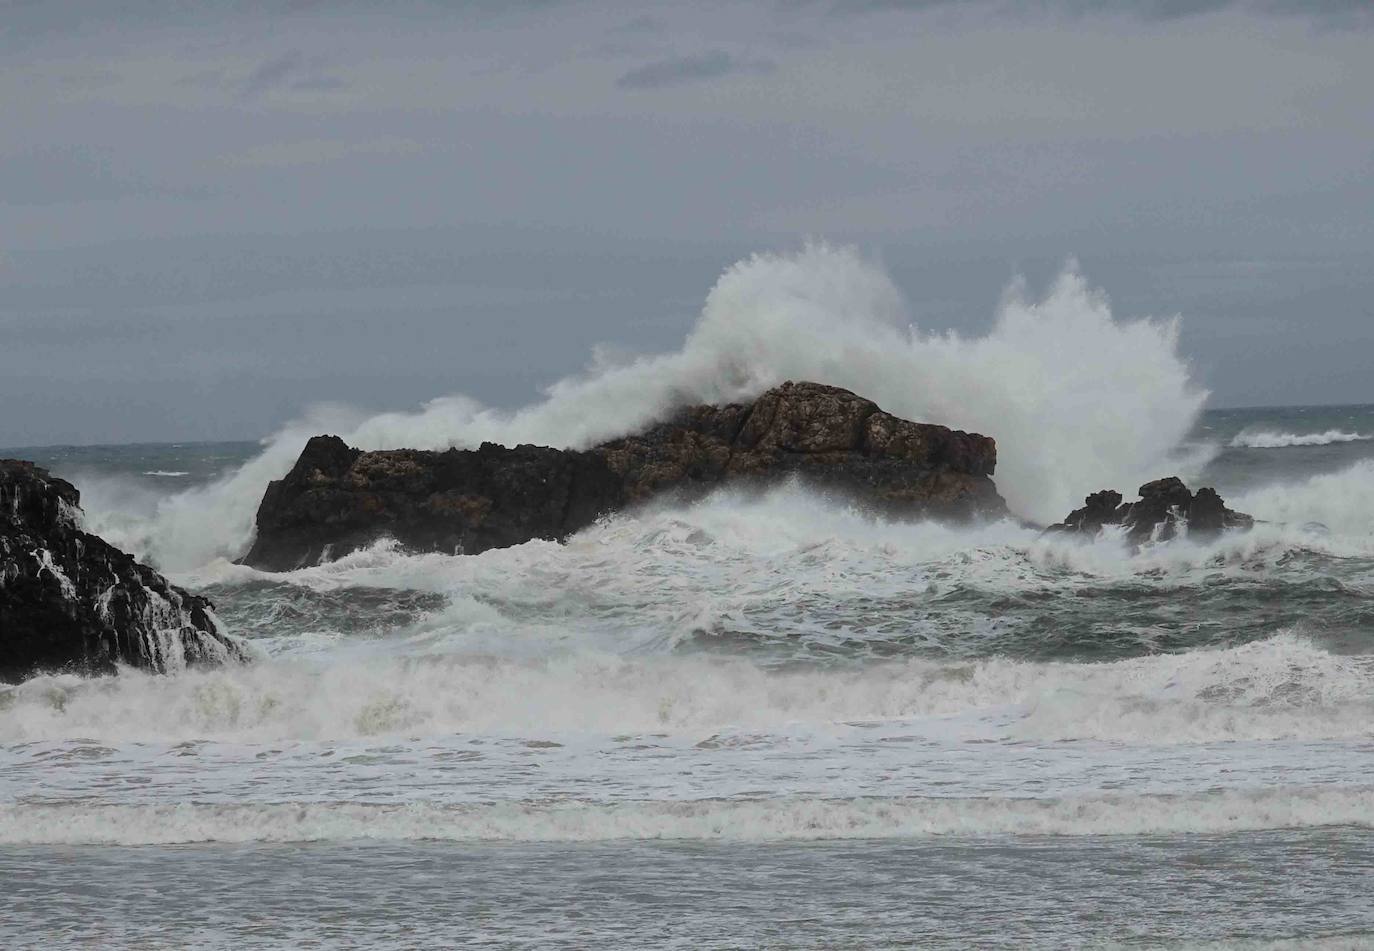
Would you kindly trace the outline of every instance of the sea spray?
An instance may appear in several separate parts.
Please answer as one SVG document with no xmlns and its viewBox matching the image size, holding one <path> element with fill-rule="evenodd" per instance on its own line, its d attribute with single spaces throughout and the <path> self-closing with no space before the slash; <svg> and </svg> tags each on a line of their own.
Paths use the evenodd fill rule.
<svg viewBox="0 0 1374 951">
<path fill-rule="evenodd" d="M 485 440 L 578 448 L 637 429 L 683 403 L 746 399 L 785 379 L 807 379 L 851 388 L 899 416 L 990 434 L 999 442 L 997 485 L 1017 514 L 1045 523 L 1058 519 L 1090 491 L 1107 486 L 1132 486 L 1182 467 L 1172 453 L 1190 430 L 1205 399 L 1178 353 L 1178 321 L 1117 320 L 1103 296 L 1071 264 L 1038 302 L 1017 282 L 1005 293 L 991 331 L 980 337 L 924 332 L 911 323 L 902 295 L 884 272 L 853 249 L 818 243 L 792 254 L 758 254 L 728 268 L 708 295 L 700 318 L 679 351 L 613 363 L 600 358 L 585 372 L 552 384 L 542 401 L 514 411 L 486 407 L 463 395 L 440 397 L 414 412 L 372 415 L 337 406 L 316 407 L 265 442 L 262 455 L 215 484 L 162 501 L 152 522 L 124 542 L 165 568 L 182 569 L 241 554 L 252 537 L 254 513 L 267 482 L 285 473 L 310 435 L 331 431 L 363 449 L 473 447 Z M 97 510 L 96 525 L 115 519 Z M 1201 456 L 1181 468 L 1196 468 Z"/>
<path fill-rule="evenodd" d="M 107 539 L 111 543 L 164 570 L 188 570 L 218 558 L 231 559 L 243 554 L 252 538 L 256 510 L 267 484 L 288 472 L 309 436 L 327 432 L 351 433 L 367 416 L 359 411 L 336 404 L 318 404 L 262 442 L 262 451 L 243 465 L 209 483 L 172 494 L 159 493 L 126 478 L 97 476 L 80 480 L 86 529 Z"/>
<path fill-rule="evenodd" d="M 1333 536 L 1338 549 L 1360 554 L 1374 554 L 1374 460 L 1364 459 L 1336 472 L 1320 474 L 1262 487 L 1238 496 L 1232 504 L 1258 518 L 1294 529 L 1309 525 Z"/>
</svg>

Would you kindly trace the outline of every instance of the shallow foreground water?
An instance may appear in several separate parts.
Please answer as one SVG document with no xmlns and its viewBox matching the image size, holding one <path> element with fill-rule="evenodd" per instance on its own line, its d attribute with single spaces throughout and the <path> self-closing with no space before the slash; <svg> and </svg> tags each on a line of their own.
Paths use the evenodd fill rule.
<svg viewBox="0 0 1374 951">
<path fill-rule="evenodd" d="M 0 852 L 0 872 L 11 885 L 10 948 L 84 944 L 105 947 L 479 947 L 852 948 L 1281 947 L 1329 949 L 1366 947 L 1372 921 L 1367 892 L 1374 863 L 1374 837 L 1364 831 L 1326 830 L 1176 837 L 1155 836 L 959 838 L 934 842 L 798 842 L 768 845 L 642 842 L 565 845 L 530 844 L 334 843 L 229 846 L 8 848 Z"/>
</svg>

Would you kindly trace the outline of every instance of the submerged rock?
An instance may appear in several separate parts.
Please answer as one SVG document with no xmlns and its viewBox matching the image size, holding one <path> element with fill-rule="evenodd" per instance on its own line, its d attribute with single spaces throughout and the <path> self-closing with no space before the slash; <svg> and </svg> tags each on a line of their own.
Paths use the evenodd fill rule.
<svg viewBox="0 0 1374 951">
<path fill-rule="evenodd" d="M 79 492 L 69 483 L 26 461 L 0 459 L 0 681 L 12 682 L 42 671 L 113 672 L 117 663 L 163 672 L 184 666 L 247 659 L 242 646 L 219 629 L 210 602 L 170 584 L 163 576 L 78 526 Z"/>
<path fill-rule="evenodd" d="M 1148 482 L 1139 488 L 1140 501 L 1124 504 L 1121 494 L 1113 490 L 1102 490 L 1086 497 L 1084 507 L 1074 511 L 1061 523 L 1050 527 L 1050 531 L 1097 535 L 1105 525 L 1124 526 L 1128 540 L 1136 544 L 1150 540 L 1168 540 L 1183 532 L 1187 537 L 1213 537 L 1227 528 L 1250 528 L 1254 521 L 1251 516 L 1226 508 L 1223 500 L 1213 488 L 1201 488 L 1194 495 L 1177 476 Z"/>
<path fill-rule="evenodd" d="M 896 418 L 848 390 L 801 381 L 777 386 L 749 404 L 691 407 L 649 430 L 579 451 L 525 445 L 509 448 L 485 442 L 478 449 L 361 451 L 335 436 L 312 437 L 288 476 L 270 484 L 257 513 L 257 537 L 244 563 L 268 570 L 288 570 L 342 555 L 388 536 L 411 550 L 470 554 L 538 539 L 561 540 L 606 513 L 668 493 L 693 498 L 725 483 L 765 486 L 793 476 L 891 514 L 963 520 L 1004 515 L 1007 509 L 990 478 L 997 459 L 992 438 Z"/>
</svg>

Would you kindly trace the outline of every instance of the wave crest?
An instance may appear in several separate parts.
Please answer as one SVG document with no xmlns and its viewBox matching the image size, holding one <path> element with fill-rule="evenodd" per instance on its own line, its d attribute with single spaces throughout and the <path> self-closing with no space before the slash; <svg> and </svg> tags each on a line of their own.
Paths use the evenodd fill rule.
<svg viewBox="0 0 1374 951">
<path fill-rule="evenodd" d="M 170 679 L 126 671 L 117 678 L 89 681 L 67 675 L 34 679 L 0 694 L 0 741 L 7 744 L 76 736 L 113 742 L 215 740 L 250 742 L 473 733 L 537 735 L 672 733 L 691 736 L 722 729 L 786 731 L 799 723 L 826 726 L 882 719 L 919 734 L 939 718 L 958 717 L 969 737 L 1014 741 L 1089 740 L 1188 744 L 1240 740 L 1351 738 L 1366 735 L 1374 705 L 1374 670 L 1368 659 L 1334 655 L 1301 638 L 1287 634 L 1249 645 L 1094 664 L 1021 662 L 997 657 L 964 663 L 912 660 L 845 670 L 771 671 L 742 659 L 681 655 L 629 657 L 587 653 L 536 660 L 422 653 L 411 657 L 352 655 L 322 667 L 300 659 L 212 671 L 188 671 Z"/>
<path fill-rule="evenodd" d="M 1332 429 L 1321 433 L 1297 434 L 1266 431 L 1243 432 L 1234 437 L 1229 445 L 1233 448 L 1267 449 L 1318 446 L 1370 440 L 1373 436 Z"/>
</svg>

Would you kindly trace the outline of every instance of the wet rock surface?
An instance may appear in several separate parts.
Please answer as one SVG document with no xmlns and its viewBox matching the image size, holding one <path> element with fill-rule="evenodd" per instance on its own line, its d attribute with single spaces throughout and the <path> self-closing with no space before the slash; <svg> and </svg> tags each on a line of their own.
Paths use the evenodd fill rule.
<svg viewBox="0 0 1374 951">
<path fill-rule="evenodd" d="M 243 647 L 219 628 L 208 601 L 171 584 L 154 570 L 79 527 L 79 492 L 69 483 L 28 462 L 0 458 L 0 682 L 15 682 L 38 672 L 110 673 L 120 664 L 163 672 L 194 664 L 214 664 L 247 659 Z"/>
<path fill-rule="evenodd" d="M 525 445 L 509 448 L 486 442 L 476 449 L 361 451 L 335 436 L 312 437 L 288 476 L 270 485 L 258 510 L 256 540 L 244 562 L 266 570 L 288 570 L 342 555 L 388 536 L 410 550 L 470 554 L 538 539 L 559 540 L 592 523 L 599 516 L 664 495 L 692 498 L 726 483 L 764 487 L 792 477 L 894 516 L 962 520 L 1006 515 L 1006 508 L 992 481 L 997 449 L 992 438 L 897 418 L 850 391 L 802 381 L 774 387 L 752 403 L 690 407 L 648 430 L 580 451 Z"/>
<path fill-rule="evenodd" d="M 1251 516 L 1228 509 L 1214 488 L 1201 488 L 1193 494 L 1177 476 L 1148 482 L 1138 489 L 1139 501 L 1124 504 L 1122 494 L 1113 490 L 1103 490 L 1087 496 L 1083 507 L 1070 513 L 1063 522 L 1050 527 L 1049 531 L 1096 535 L 1106 526 L 1123 526 L 1129 541 L 1136 544 L 1151 540 L 1167 540 L 1181 534 L 1190 537 L 1214 537 L 1225 529 L 1251 527 L 1255 521 Z"/>
</svg>

